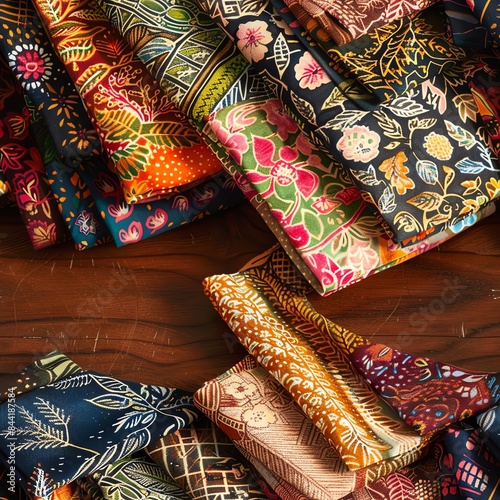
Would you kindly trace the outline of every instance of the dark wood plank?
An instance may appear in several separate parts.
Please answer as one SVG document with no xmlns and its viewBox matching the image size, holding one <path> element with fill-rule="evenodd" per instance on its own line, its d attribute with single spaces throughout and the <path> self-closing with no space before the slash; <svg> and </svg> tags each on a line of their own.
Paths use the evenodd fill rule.
<svg viewBox="0 0 500 500">
<path fill-rule="evenodd" d="M 19 218 L 0 211 L 0 372 L 16 371 L 46 352 L 58 347 L 84 367 L 131 380 L 172 386 L 195 390 L 205 381 L 223 372 L 244 355 L 244 349 L 235 340 L 204 294 L 201 283 L 205 276 L 236 271 L 250 259 L 271 246 L 276 239 L 248 204 L 243 205 L 134 245 L 118 249 L 110 245 L 78 253 L 70 243 L 38 252 L 32 251 Z M 475 370 L 498 370 L 500 357 L 500 313 L 497 306 L 500 299 L 500 217 L 499 212 L 432 251 L 325 298 L 311 293 L 310 300 L 317 309 L 339 324 L 369 338 L 418 355 L 424 355 Z"/>
</svg>

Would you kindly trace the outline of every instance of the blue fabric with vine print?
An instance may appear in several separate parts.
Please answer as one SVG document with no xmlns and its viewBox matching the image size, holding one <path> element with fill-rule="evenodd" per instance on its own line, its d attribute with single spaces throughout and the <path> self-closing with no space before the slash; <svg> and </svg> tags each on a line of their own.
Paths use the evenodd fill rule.
<svg viewBox="0 0 500 500">
<path fill-rule="evenodd" d="M 349 170 L 353 181 L 382 216 L 381 222 L 390 237 L 399 242 L 412 243 L 411 238 L 444 228 L 492 201 L 500 195 L 498 165 L 478 132 L 477 110 L 465 77 L 465 68 L 472 63 L 465 59 L 388 102 L 373 109 L 362 109 L 362 100 L 352 81 L 346 80 L 344 85 L 338 85 L 326 74 L 321 65 L 286 25 L 267 0 L 257 0 L 237 6 L 225 0 L 202 0 L 202 5 L 231 36 L 244 55 L 260 73 L 301 127 Z M 390 46 L 391 37 L 385 41 Z"/>
<path fill-rule="evenodd" d="M 199 417 L 199 413 L 193 404 L 192 394 L 183 390 L 123 381 L 109 376 L 90 371 L 83 371 L 17 397 L 14 406 L 4 403 L 0 407 L 0 422 L 8 422 L 9 408 L 14 408 L 14 425 L 0 433 L 0 459 L 7 466 L 10 457 L 15 456 L 16 475 L 19 482 L 29 494 L 45 497 L 64 484 L 102 469 L 108 465 L 189 424 Z"/>
<path fill-rule="evenodd" d="M 59 155 L 68 165 L 75 166 L 84 158 L 101 151 L 100 141 L 73 83 L 59 58 L 55 54 L 39 18 L 30 0 L 3 0 L 0 6 L 0 50 L 8 61 L 11 69 L 21 84 L 25 92 L 45 118 Z"/>
</svg>

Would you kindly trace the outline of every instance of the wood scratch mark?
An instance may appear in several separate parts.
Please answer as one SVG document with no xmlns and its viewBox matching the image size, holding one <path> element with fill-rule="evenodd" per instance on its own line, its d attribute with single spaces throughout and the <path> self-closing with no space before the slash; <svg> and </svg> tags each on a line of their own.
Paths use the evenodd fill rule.
<svg viewBox="0 0 500 500">
<path fill-rule="evenodd" d="M 396 305 L 395 306 L 392 311 L 382 324 L 380 325 L 370 337 L 373 337 L 389 320 L 393 315 L 397 309 L 402 299 L 402 294 L 401 294 Z"/>
<path fill-rule="evenodd" d="M 99 327 L 94 343 L 93 350 L 94 354 L 96 351 L 96 347 L 99 337 L 100 332 L 100 328 Z"/>
<path fill-rule="evenodd" d="M 95 267 L 94 259 L 93 258 L 91 259 L 92 263 L 92 267 Z"/>
<path fill-rule="evenodd" d="M 461 327 L 462 337 L 465 338 L 466 336 L 465 330 L 464 327 L 464 322 L 462 322 Z"/>
<path fill-rule="evenodd" d="M 70 263 L 70 264 L 69 268 L 72 269 L 74 258 L 74 254 L 73 252 L 72 257 Z"/>
<path fill-rule="evenodd" d="M 53 275 L 54 269 L 56 264 L 55 260 L 51 268 L 51 275 Z"/>
</svg>

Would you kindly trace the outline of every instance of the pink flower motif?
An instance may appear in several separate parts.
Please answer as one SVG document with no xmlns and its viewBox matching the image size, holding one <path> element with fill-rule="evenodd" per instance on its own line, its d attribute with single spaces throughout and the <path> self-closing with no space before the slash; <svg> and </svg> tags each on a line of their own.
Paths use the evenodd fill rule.
<svg viewBox="0 0 500 500">
<path fill-rule="evenodd" d="M 119 230 L 119 237 L 120 241 L 124 244 L 128 244 L 140 241 L 143 235 L 143 229 L 141 223 L 137 221 L 133 221 L 129 226 L 127 230 L 123 229 Z"/>
<path fill-rule="evenodd" d="M 284 110 L 281 102 L 278 100 L 272 99 L 274 100 L 269 100 L 262 106 L 266 113 L 267 120 L 273 125 L 277 127 L 277 136 L 284 141 L 288 138 L 289 133 L 295 133 L 298 128 L 297 124 Z"/>
<path fill-rule="evenodd" d="M 355 279 L 354 273 L 352 269 L 341 268 L 329 257 L 323 253 L 316 253 L 314 254 L 305 254 L 304 259 L 325 288 L 334 289 L 340 289 L 352 283 Z"/>
<path fill-rule="evenodd" d="M 299 62 L 294 66 L 295 76 L 301 88 L 306 88 L 310 90 L 314 90 L 322 85 L 330 82 L 331 80 L 317 61 L 313 57 L 310 52 L 305 52 L 303 56 L 299 59 Z"/>
<path fill-rule="evenodd" d="M 294 247 L 298 249 L 304 248 L 308 246 L 310 242 L 310 235 L 309 233 L 303 224 L 291 224 L 291 218 L 286 216 L 281 210 L 277 209 L 272 209 L 271 211 L 274 216 L 278 221 L 285 231 Z"/>
<path fill-rule="evenodd" d="M 316 198 L 312 206 L 315 210 L 324 215 L 331 212 L 340 205 L 340 203 L 327 196 L 321 196 Z"/>
<path fill-rule="evenodd" d="M 293 182 L 298 190 L 304 197 L 309 198 L 318 186 L 319 180 L 317 176 L 304 168 L 308 164 L 305 162 L 299 162 L 295 163 L 299 155 L 298 151 L 288 146 L 281 146 L 278 153 L 280 159 L 274 160 L 276 149 L 274 144 L 271 140 L 259 137 L 255 137 L 253 142 L 254 156 L 260 166 L 271 168 L 268 174 L 255 171 L 247 173 L 247 178 L 253 183 L 269 182 L 270 184 L 268 191 L 261 193 L 264 198 L 275 190 L 275 182 L 283 186 L 289 185 Z"/>
<path fill-rule="evenodd" d="M 151 234 L 153 234 L 161 228 L 167 223 L 168 219 L 168 214 L 165 210 L 158 208 L 155 212 L 153 216 L 149 216 L 146 221 L 146 227 L 151 230 Z"/>
<path fill-rule="evenodd" d="M 18 206 L 23 210 L 27 211 L 31 215 L 38 213 L 38 207 L 46 201 L 46 197 L 42 199 L 39 189 L 39 177 L 36 172 L 32 171 L 26 171 L 28 172 L 16 174 L 13 179 L 13 184 L 15 187 L 16 198 Z"/>
<path fill-rule="evenodd" d="M 350 205 L 354 201 L 361 199 L 361 194 L 359 190 L 355 186 L 351 186 L 340 191 L 335 195 L 335 198 L 340 200 L 346 205 Z"/>
<path fill-rule="evenodd" d="M 243 134 L 236 132 L 232 132 L 223 127 L 222 122 L 213 118 L 210 118 L 209 123 L 213 131 L 216 135 L 218 139 L 232 157 L 240 164 L 242 163 L 242 155 L 248 151 L 248 142 L 246 138 Z"/>
<path fill-rule="evenodd" d="M 108 212 L 115 220 L 115 222 L 119 222 L 130 216 L 132 213 L 134 208 L 132 204 L 128 204 L 124 201 L 120 201 L 115 205 L 108 205 Z"/>
<path fill-rule="evenodd" d="M 9 55 L 9 65 L 17 72 L 22 72 L 22 77 L 27 88 L 35 88 L 41 86 L 41 80 L 51 77 L 51 71 L 52 63 L 43 48 L 39 47 L 38 44 L 23 44 L 22 46 L 18 45 L 15 48 Z"/>
<path fill-rule="evenodd" d="M 272 35 L 267 29 L 267 23 L 261 20 L 257 20 L 238 25 L 240 26 L 236 34 L 237 42 L 237 46 L 247 60 L 255 62 L 262 60 L 269 49 L 265 46 L 271 42 L 272 42 Z"/>
<path fill-rule="evenodd" d="M 336 146 L 342 153 L 344 157 L 349 160 L 360 161 L 364 163 L 370 162 L 373 159 L 378 155 L 379 151 L 378 147 L 380 142 L 380 137 L 378 133 L 371 131 L 368 127 L 356 125 L 356 126 L 345 129 L 342 138 L 338 141 Z"/>
<path fill-rule="evenodd" d="M 172 208 L 177 209 L 180 211 L 187 211 L 189 207 L 189 201 L 186 196 L 180 195 L 175 197 L 174 202 L 173 200 Z"/>
<path fill-rule="evenodd" d="M 107 173 L 101 172 L 96 180 L 94 180 L 94 185 L 96 188 L 104 198 L 113 197 L 118 197 L 121 191 L 116 180 Z"/>
<path fill-rule="evenodd" d="M 371 246 L 370 241 L 362 240 L 355 240 L 350 243 L 347 254 L 347 259 L 348 265 L 355 271 L 358 278 L 366 277 L 368 273 L 376 268 L 380 261 L 379 255 Z"/>
</svg>

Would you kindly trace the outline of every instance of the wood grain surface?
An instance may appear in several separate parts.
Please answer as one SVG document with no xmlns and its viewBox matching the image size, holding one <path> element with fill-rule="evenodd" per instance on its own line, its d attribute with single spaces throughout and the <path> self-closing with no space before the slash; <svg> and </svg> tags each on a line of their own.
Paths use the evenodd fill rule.
<svg viewBox="0 0 500 500">
<path fill-rule="evenodd" d="M 9 210 L 0 210 L 0 372 L 14 372 L 57 347 L 83 367 L 129 380 L 195 390 L 205 381 L 223 372 L 242 358 L 245 353 L 205 296 L 201 283 L 204 277 L 215 274 L 235 272 L 249 260 L 275 243 L 275 239 L 252 207 L 245 204 L 136 244 L 120 248 L 109 245 L 79 252 L 69 243 L 37 252 L 33 251 L 19 217 Z M 315 308 L 339 324 L 367 337 L 417 355 L 427 356 L 470 369 L 500 371 L 500 213 L 496 213 L 438 248 L 327 297 L 311 294 L 310 299 Z"/>
</svg>

